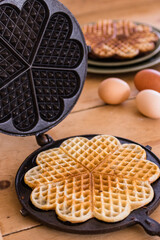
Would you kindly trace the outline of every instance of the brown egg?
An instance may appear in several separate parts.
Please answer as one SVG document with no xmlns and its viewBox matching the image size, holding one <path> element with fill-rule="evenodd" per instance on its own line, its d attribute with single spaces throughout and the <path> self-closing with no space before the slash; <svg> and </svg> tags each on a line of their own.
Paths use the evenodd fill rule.
<svg viewBox="0 0 160 240">
<path fill-rule="evenodd" d="M 136 74 L 134 79 L 134 83 L 136 87 L 139 91 L 146 89 L 150 89 L 160 92 L 160 72 L 152 69 L 145 69 L 141 71 L 140 71 Z"/>
<path fill-rule="evenodd" d="M 100 97 L 105 103 L 112 104 L 119 104 L 125 101 L 129 97 L 130 93 L 130 88 L 128 84 L 124 81 L 118 78 L 108 78 L 101 82 L 98 89 L 98 93 Z"/>
<path fill-rule="evenodd" d="M 140 91 L 136 97 L 136 104 L 139 111 L 144 115 L 151 118 L 156 119 L 160 118 L 160 93 L 156 92 L 158 91 L 150 90 L 142 90 L 141 93 Z"/>
</svg>

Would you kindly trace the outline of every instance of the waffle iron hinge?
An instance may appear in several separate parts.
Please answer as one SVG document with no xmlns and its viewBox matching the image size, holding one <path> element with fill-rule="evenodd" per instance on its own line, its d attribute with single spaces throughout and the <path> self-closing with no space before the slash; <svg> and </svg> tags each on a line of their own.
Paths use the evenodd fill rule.
<svg viewBox="0 0 160 240">
<path fill-rule="evenodd" d="M 91 53 L 91 46 L 87 46 L 88 54 Z"/>
<path fill-rule="evenodd" d="M 28 216 L 28 211 L 24 208 L 23 207 L 20 211 L 21 215 L 25 217 L 26 216 Z"/>
<path fill-rule="evenodd" d="M 150 145 L 146 145 L 145 148 L 149 149 L 147 150 L 152 150 L 152 147 Z"/>
<path fill-rule="evenodd" d="M 50 135 L 42 133 L 43 134 L 40 134 L 36 135 L 36 140 L 39 146 L 43 146 L 48 144 L 52 142 L 54 142 L 54 141 Z"/>
</svg>

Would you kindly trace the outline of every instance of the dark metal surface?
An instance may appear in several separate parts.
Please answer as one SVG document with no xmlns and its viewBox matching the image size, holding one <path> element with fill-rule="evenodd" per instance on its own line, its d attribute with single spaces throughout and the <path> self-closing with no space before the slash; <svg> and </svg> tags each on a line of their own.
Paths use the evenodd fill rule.
<svg viewBox="0 0 160 240">
<path fill-rule="evenodd" d="M 51 138 L 52 137 L 47 134 L 41 133 L 43 134 L 36 135 L 36 140 L 39 146 L 43 146 L 47 144 L 48 144 L 54 140 Z"/>
<path fill-rule="evenodd" d="M 77 101 L 82 89 L 86 77 L 88 50 L 80 27 L 73 15 L 57 0 L 4 0 L 0 5 L 0 53 L 1 57 L 0 66 L 0 131 L 7 134 L 23 136 L 38 134 L 45 132 L 62 121 L 71 110 Z"/>
<path fill-rule="evenodd" d="M 93 234 L 109 232 L 115 231 L 138 223 L 143 227 L 148 234 L 152 235 L 156 235 L 160 236 L 160 224 L 147 216 L 152 213 L 160 203 L 160 179 L 153 183 L 152 186 L 154 190 L 154 199 L 147 205 L 143 207 L 133 211 L 128 217 L 123 220 L 119 222 L 113 223 L 106 223 L 93 218 L 83 223 L 77 224 L 66 223 L 59 220 L 53 210 L 47 211 L 40 210 L 33 206 L 30 200 L 30 195 L 32 190 L 24 182 L 24 175 L 28 170 L 36 165 L 35 161 L 37 154 L 45 150 L 52 148 L 59 147 L 60 145 L 65 139 L 62 139 L 57 141 L 53 141 L 46 145 L 40 148 L 31 154 L 22 164 L 17 173 L 15 184 L 16 184 L 16 188 L 17 194 L 21 204 L 26 211 L 33 217 L 34 217 L 43 223 L 58 230 L 67 231 L 67 232 L 83 234 Z M 137 144 L 144 148 L 147 155 L 147 159 L 156 164 L 160 167 L 160 163 L 158 158 L 149 149 L 144 147 L 137 143 Z M 134 142 L 123 138 L 117 137 L 121 143 L 136 143 Z M 96 135 L 85 135 L 89 140 Z"/>
</svg>

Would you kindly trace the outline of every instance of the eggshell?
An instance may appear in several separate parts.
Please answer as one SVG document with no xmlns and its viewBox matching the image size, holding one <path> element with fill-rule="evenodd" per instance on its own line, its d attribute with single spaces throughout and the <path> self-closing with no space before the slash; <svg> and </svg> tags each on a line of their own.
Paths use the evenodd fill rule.
<svg viewBox="0 0 160 240">
<path fill-rule="evenodd" d="M 134 83 L 136 87 L 139 91 L 146 89 L 150 89 L 160 92 L 160 72 L 152 69 L 147 69 L 140 71 L 136 74 L 134 79 Z"/>
<path fill-rule="evenodd" d="M 160 93 L 157 92 L 153 90 L 142 90 L 144 91 L 139 92 L 137 96 L 136 97 L 136 104 L 139 111 L 144 115 L 151 118 L 156 119 L 160 118 Z"/>
<path fill-rule="evenodd" d="M 118 78 L 108 78 L 101 82 L 98 89 L 98 93 L 100 97 L 105 103 L 112 104 L 119 104 L 126 100 L 129 97 L 130 93 L 130 88 L 128 84 L 124 81 Z"/>
</svg>

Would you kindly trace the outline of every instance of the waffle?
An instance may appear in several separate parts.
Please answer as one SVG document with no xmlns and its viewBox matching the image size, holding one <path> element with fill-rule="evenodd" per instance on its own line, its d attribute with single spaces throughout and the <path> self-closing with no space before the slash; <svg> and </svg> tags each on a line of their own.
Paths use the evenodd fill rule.
<svg viewBox="0 0 160 240">
<path fill-rule="evenodd" d="M 139 146 L 135 144 L 124 144 L 119 148 L 104 161 L 95 169 L 96 172 L 123 177 L 128 178 L 136 179 L 144 181 L 148 181 L 150 183 L 154 182 L 157 178 L 159 175 L 159 171 L 157 171 L 157 165 L 153 165 L 153 163 L 147 160 L 145 160 L 146 156 L 146 154 L 144 150 Z"/>
<path fill-rule="evenodd" d="M 82 174 L 82 175 L 71 177 L 65 180 L 57 182 L 57 184 L 53 183 L 41 185 L 34 189 L 31 195 L 31 200 L 33 204 L 41 209 L 46 210 L 55 209 L 56 212 L 59 218 L 64 221 L 77 222 L 82 222 L 87 220 L 93 216 L 92 212 L 91 193 L 90 195 L 91 189 L 91 179 L 89 174 Z"/>
<path fill-rule="evenodd" d="M 60 149 L 56 148 L 55 149 L 51 149 L 46 151 L 39 154 L 36 160 L 37 166 L 29 170 L 25 175 L 24 179 L 27 185 L 28 185 L 32 188 L 36 187 L 37 185 L 41 185 L 47 183 L 61 180 L 75 175 L 79 175 L 86 172 L 86 168 L 81 165 L 80 163 L 76 162 L 64 152 Z"/>
<path fill-rule="evenodd" d="M 72 138 L 67 140 L 62 143 L 61 148 L 64 151 L 70 156 L 87 168 L 90 172 L 91 171 L 100 163 L 119 146 L 120 146 L 120 142 L 115 137 L 106 135 L 104 136 L 97 136 L 93 138 L 92 137 L 92 141 L 88 141 L 88 139 L 81 137 Z"/>
<path fill-rule="evenodd" d="M 100 220 L 107 222 L 116 222 L 123 219 L 128 216 L 131 211 L 142 206 L 143 206 L 152 200 L 154 194 L 152 188 L 148 182 L 142 182 L 134 179 L 120 178 L 113 175 L 98 174 L 94 173 L 93 176 L 93 209 L 94 217 Z"/>
<path fill-rule="evenodd" d="M 50 149 L 40 153 L 36 159 L 37 166 L 31 169 L 25 174 L 24 179 L 25 183 L 32 188 L 31 199 L 34 206 L 43 210 L 54 210 L 60 220 L 75 223 L 83 222 L 93 217 L 106 222 L 116 222 L 122 220 L 129 215 L 131 211 L 147 204 L 153 199 L 154 193 L 150 184 L 156 180 L 160 174 L 160 170 L 158 166 L 150 161 L 146 160 L 146 153 L 144 149 L 138 145 L 134 144 L 120 144 L 119 140 L 112 136 L 106 135 L 100 135 L 89 139 L 82 137 L 69 138 L 62 143 L 59 148 Z"/>
<path fill-rule="evenodd" d="M 120 21 L 106 20 L 101 20 L 94 24 L 87 24 L 83 26 L 82 30 L 84 34 L 86 41 L 87 45 L 91 46 L 91 56 L 97 58 L 110 58 L 129 59 L 133 58 L 139 55 L 145 54 L 155 49 L 156 43 L 158 40 L 158 36 L 152 31 L 151 27 L 141 24 L 138 25 L 132 22 L 119 20 Z"/>
</svg>

